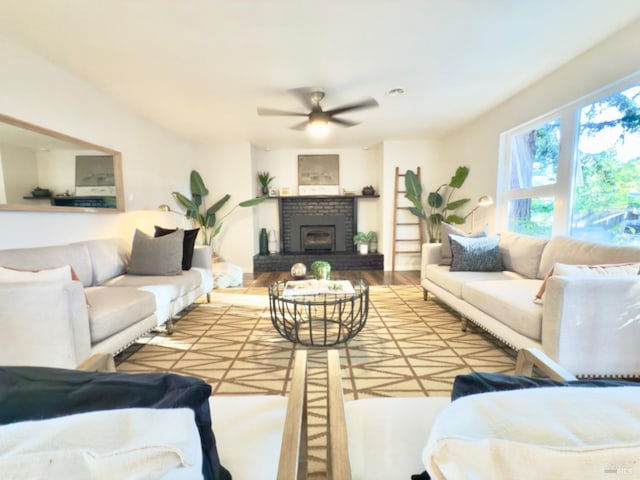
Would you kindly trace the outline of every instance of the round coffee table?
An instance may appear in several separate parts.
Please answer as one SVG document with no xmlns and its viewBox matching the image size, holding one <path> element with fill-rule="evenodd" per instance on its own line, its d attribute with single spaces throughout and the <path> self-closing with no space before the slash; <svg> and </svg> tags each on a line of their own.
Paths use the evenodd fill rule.
<svg viewBox="0 0 640 480">
<path fill-rule="evenodd" d="M 313 347 L 327 347 L 346 342 L 359 333 L 365 325 L 368 316 L 369 286 L 362 280 L 351 281 L 347 280 L 328 280 L 315 289 L 313 281 L 295 282 L 282 281 L 273 284 L 269 289 L 270 314 L 273 326 L 281 336 L 297 344 Z"/>
</svg>

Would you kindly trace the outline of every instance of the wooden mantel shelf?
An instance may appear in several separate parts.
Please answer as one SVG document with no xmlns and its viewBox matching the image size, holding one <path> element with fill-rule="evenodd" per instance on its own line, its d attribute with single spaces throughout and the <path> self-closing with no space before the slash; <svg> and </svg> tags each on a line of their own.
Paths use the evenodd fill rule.
<svg viewBox="0 0 640 480">
<path fill-rule="evenodd" d="M 355 194 L 353 195 L 281 195 L 274 197 L 270 197 L 268 198 L 287 199 L 304 199 L 306 198 L 311 199 L 315 199 L 322 198 L 320 199 L 353 198 L 379 198 L 380 196 L 379 194 L 369 195 Z"/>
</svg>

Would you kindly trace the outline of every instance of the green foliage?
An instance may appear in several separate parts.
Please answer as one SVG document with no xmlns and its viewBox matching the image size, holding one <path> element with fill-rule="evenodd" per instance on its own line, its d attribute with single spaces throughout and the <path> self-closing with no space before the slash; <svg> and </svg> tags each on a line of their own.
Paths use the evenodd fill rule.
<svg viewBox="0 0 640 480">
<path fill-rule="evenodd" d="M 261 172 L 258 172 L 258 178 L 259 182 L 262 187 L 268 187 L 270 184 L 275 178 L 275 177 L 270 176 L 269 172 L 265 171 Z"/>
<path fill-rule="evenodd" d="M 369 244 L 373 240 L 376 238 L 376 232 L 372 231 L 370 231 L 366 233 L 362 232 L 357 232 L 355 236 L 354 234 L 353 240 L 354 245 L 355 244 L 364 243 Z"/>
<path fill-rule="evenodd" d="M 227 213 L 219 218 L 217 216 L 222 207 L 229 201 L 230 195 L 226 194 L 217 201 L 211 206 L 207 208 L 205 198 L 209 193 L 199 172 L 192 170 L 190 177 L 190 181 L 191 199 L 179 192 L 172 192 L 172 194 L 178 204 L 185 209 L 185 216 L 194 220 L 198 225 L 201 231 L 203 244 L 210 245 L 212 240 L 220 233 L 222 226 L 222 220 L 235 210 L 238 206 L 243 207 L 252 207 L 262 202 L 266 197 L 259 197 L 243 201 L 236 205 Z"/>
<path fill-rule="evenodd" d="M 465 198 L 451 201 L 453 194 L 463 186 L 469 174 L 469 168 L 465 166 L 459 166 L 448 183 L 440 185 L 436 190 L 427 194 L 426 203 L 427 209 L 423 203 L 423 189 L 417 176 L 412 170 L 407 170 L 405 174 L 405 196 L 412 204 L 408 211 L 423 220 L 429 242 L 434 243 L 440 241 L 440 225 L 443 221 L 452 224 L 461 224 L 465 223 L 465 218 L 454 213 L 459 209 L 467 204 L 471 199 Z"/>
</svg>

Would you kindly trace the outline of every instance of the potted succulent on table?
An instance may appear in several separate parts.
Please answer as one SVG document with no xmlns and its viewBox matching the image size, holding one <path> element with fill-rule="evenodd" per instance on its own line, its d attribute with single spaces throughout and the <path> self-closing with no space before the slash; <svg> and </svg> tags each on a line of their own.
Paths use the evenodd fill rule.
<svg viewBox="0 0 640 480">
<path fill-rule="evenodd" d="M 353 239 L 353 243 L 358 246 L 359 253 L 365 255 L 363 254 L 368 254 L 369 250 L 369 244 L 376 238 L 376 234 L 373 230 L 366 233 L 362 232 L 358 232 L 354 235 Z"/>
<path fill-rule="evenodd" d="M 312 263 L 310 267 L 315 279 L 320 280 L 330 280 L 331 265 L 327 261 L 321 260 L 317 260 Z"/>
<path fill-rule="evenodd" d="M 276 178 L 271 176 L 270 175 L 268 171 L 264 171 L 262 172 L 258 172 L 258 179 L 261 186 L 261 191 L 263 195 L 268 195 L 269 193 L 269 186 L 271 182 Z"/>
</svg>

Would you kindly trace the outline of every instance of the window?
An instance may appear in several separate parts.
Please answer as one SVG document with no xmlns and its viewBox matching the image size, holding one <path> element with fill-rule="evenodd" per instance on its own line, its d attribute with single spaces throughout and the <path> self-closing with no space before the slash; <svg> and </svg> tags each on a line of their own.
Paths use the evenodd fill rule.
<svg viewBox="0 0 640 480">
<path fill-rule="evenodd" d="M 575 103 L 552 114 L 502 135 L 503 154 L 498 205 L 500 209 L 504 229 L 536 236 L 566 235 L 599 242 L 640 245 L 640 83 L 634 83 L 604 95 L 595 95 L 587 102 Z"/>
</svg>

